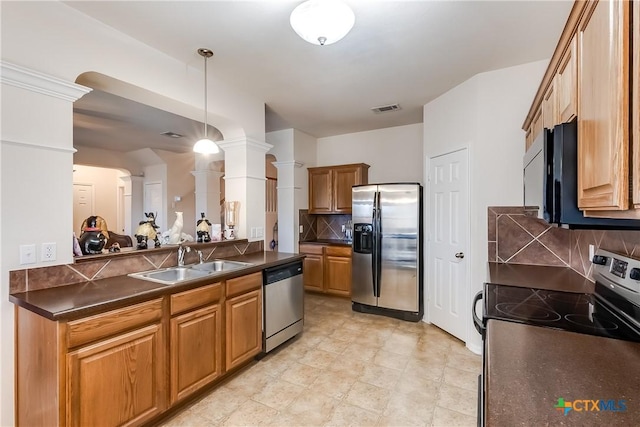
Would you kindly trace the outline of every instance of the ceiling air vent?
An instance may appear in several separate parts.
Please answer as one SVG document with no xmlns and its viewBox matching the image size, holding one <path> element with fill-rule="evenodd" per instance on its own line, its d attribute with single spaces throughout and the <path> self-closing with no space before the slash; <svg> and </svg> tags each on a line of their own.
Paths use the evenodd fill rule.
<svg viewBox="0 0 640 427">
<path fill-rule="evenodd" d="M 397 104 L 393 104 L 375 107 L 371 108 L 371 110 L 375 113 L 384 113 L 399 110 L 400 108 L 399 104 L 395 103 Z"/>
<path fill-rule="evenodd" d="M 160 134 L 162 135 L 173 138 L 180 138 L 184 136 L 182 135 L 174 132 L 168 131 L 164 132 Z"/>
</svg>

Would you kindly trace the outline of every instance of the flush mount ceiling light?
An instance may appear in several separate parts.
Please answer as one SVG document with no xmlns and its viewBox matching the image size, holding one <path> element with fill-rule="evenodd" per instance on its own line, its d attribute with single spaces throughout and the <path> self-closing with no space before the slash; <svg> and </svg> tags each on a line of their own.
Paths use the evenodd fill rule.
<svg viewBox="0 0 640 427">
<path fill-rule="evenodd" d="M 318 45 L 328 45 L 336 42 L 343 38 L 353 28 L 355 21 L 355 17 L 353 12 L 348 5 L 339 0 L 308 0 L 295 8 L 291 14 L 290 19 L 290 23 L 295 32 L 303 39 L 310 43 Z"/>
<path fill-rule="evenodd" d="M 196 52 L 204 58 L 204 137 L 195 143 L 193 149 L 194 152 L 204 154 L 215 154 L 219 152 L 219 148 L 218 145 L 207 137 L 207 66 L 207 59 L 213 56 L 213 52 L 210 50 L 205 48 L 201 48 Z"/>
</svg>

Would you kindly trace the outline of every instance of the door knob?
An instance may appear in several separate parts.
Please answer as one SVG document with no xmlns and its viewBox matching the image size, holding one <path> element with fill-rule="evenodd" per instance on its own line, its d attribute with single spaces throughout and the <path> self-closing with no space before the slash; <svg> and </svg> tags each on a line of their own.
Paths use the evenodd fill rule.
<svg viewBox="0 0 640 427">
<path fill-rule="evenodd" d="M 463 252 L 459 252 L 455 254 L 455 257 L 461 259 L 465 258 L 464 257 L 464 253 Z"/>
</svg>

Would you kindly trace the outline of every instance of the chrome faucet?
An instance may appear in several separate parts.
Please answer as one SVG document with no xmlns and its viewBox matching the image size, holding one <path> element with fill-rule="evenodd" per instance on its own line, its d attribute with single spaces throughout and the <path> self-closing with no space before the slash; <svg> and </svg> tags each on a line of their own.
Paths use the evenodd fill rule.
<svg viewBox="0 0 640 427">
<path fill-rule="evenodd" d="M 201 250 L 197 250 L 197 249 L 195 250 L 197 254 L 199 259 L 199 263 L 202 264 L 204 263 L 204 259 L 203 252 Z"/>
<path fill-rule="evenodd" d="M 178 248 L 178 252 L 177 256 L 178 260 L 178 266 L 182 267 L 183 265 L 184 267 L 184 257 L 186 252 L 190 252 L 191 248 L 188 246 L 184 247 L 181 243 Z"/>
</svg>

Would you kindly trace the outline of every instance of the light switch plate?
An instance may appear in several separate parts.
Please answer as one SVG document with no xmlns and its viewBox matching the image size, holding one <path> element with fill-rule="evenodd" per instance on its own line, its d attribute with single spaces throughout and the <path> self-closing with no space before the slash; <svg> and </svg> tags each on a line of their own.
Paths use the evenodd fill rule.
<svg viewBox="0 0 640 427">
<path fill-rule="evenodd" d="M 30 264 L 36 264 L 36 244 L 28 244 L 26 245 L 20 245 L 19 249 L 20 251 L 20 259 L 19 261 L 21 265 Z"/>
</svg>

